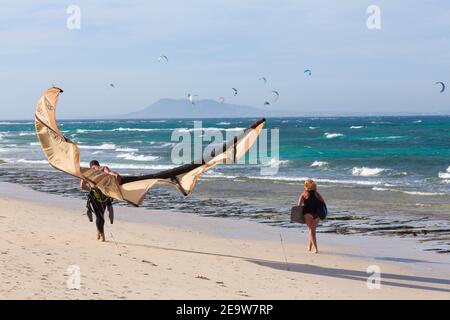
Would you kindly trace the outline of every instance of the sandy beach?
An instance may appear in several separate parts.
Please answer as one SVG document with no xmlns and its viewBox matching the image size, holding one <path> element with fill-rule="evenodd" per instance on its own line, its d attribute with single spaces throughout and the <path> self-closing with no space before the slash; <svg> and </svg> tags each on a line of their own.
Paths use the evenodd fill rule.
<svg viewBox="0 0 450 320">
<path fill-rule="evenodd" d="M 100 243 L 95 238 L 95 227 L 84 214 L 84 203 L 78 200 L 36 192 L 15 184 L 0 183 L 0 299 L 358 299 L 450 299 L 450 259 L 448 255 L 421 251 L 415 242 L 407 239 L 319 234 L 320 255 L 306 252 L 306 235 L 298 230 L 273 227 L 249 221 L 201 217 L 191 214 L 162 211 L 152 211 L 139 208 L 116 207 L 116 222 L 111 226 L 108 222 L 106 228 L 107 243 Z M 381 271 L 381 288 L 369 289 L 367 285 L 367 267 L 377 265 Z M 67 282 L 71 266 L 78 266 L 81 276 L 80 289 L 68 289 Z"/>
</svg>

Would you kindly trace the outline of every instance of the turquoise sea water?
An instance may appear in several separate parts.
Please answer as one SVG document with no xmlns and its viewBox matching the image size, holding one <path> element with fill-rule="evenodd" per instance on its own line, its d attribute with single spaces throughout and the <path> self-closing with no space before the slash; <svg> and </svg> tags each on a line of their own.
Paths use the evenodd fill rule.
<svg viewBox="0 0 450 320">
<path fill-rule="evenodd" d="M 207 174 L 191 197 L 183 198 L 168 190 L 159 187 L 147 197 L 146 205 L 151 207 L 256 219 L 289 225 L 287 221 L 287 214 L 301 188 L 302 181 L 308 177 L 316 179 L 325 194 L 336 217 L 342 218 L 323 225 L 323 231 L 352 232 L 364 217 L 364 232 L 387 231 L 388 228 L 372 228 L 377 224 L 383 223 L 388 207 L 388 217 L 393 220 L 413 214 L 413 233 L 427 227 L 428 232 L 437 226 L 444 227 L 442 232 L 432 233 L 439 236 L 440 246 L 449 244 L 450 224 L 450 116 L 418 116 L 406 117 L 268 118 L 266 128 L 279 130 L 279 159 L 273 159 L 271 165 L 278 165 L 279 170 L 275 175 L 261 176 L 261 164 L 219 166 Z M 95 158 L 123 174 L 137 174 L 172 168 L 171 151 L 177 141 L 170 141 L 174 128 L 193 133 L 193 120 L 182 119 L 160 120 L 68 120 L 60 122 L 61 131 L 80 146 L 83 165 Z M 35 137 L 33 121 L 0 121 L 0 159 L 6 162 L 0 165 L 0 179 L 30 185 L 36 189 L 79 196 L 78 183 L 73 178 L 57 172 L 48 166 Z M 201 122 L 205 132 L 218 128 L 224 133 L 245 128 L 257 119 L 208 119 Z M 422 224 L 424 216 L 427 223 Z"/>
<path fill-rule="evenodd" d="M 363 184 L 372 185 L 381 191 L 386 188 L 407 192 L 440 193 L 450 194 L 450 174 L 447 170 L 450 165 L 450 117 L 385 117 L 381 118 L 369 117 L 339 118 L 291 118 L 269 119 L 266 128 L 278 128 L 280 133 L 280 168 L 278 174 L 268 179 L 281 180 L 291 180 L 313 177 L 320 181 L 347 184 Z M 172 131 L 177 128 L 193 129 L 193 120 L 92 120 L 90 121 L 61 121 L 61 128 L 66 136 L 78 143 L 82 151 L 82 161 L 87 162 L 93 158 L 100 160 L 119 170 L 158 170 L 173 167 L 170 155 L 175 142 L 171 140 Z M 42 165 L 44 159 L 35 138 L 33 124 L 29 122 L 2 121 L 0 125 L 0 158 L 16 164 Z M 210 130 L 215 128 L 228 131 L 247 127 L 255 119 L 203 119 L 203 129 Z M 260 178 L 258 169 L 241 166 L 219 167 L 215 172 L 227 176 L 239 176 Z"/>
</svg>

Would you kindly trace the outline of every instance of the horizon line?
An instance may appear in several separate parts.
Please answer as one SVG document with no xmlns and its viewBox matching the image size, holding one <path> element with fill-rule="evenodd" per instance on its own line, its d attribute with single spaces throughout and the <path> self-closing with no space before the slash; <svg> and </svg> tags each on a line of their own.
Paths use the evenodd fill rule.
<svg viewBox="0 0 450 320">
<path fill-rule="evenodd" d="M 169 118 L 165 117 L 159 117 L 127 118 L 126 120 L 151 120 L 155 119 L 160 120 L 174 120 L 213 119 L 250 119 L 263 117 L 268 119 L 287 118 L 320 118 L 339 117 L 337 118 L 356 117 L 360 118 L 365 117 L 421 117 L 450 117 L 450 113 L 433 113 L 425 114 L 403 113 L 397 113 L 388 114 L 390 113 L 374 114 L 347 114 L 344 113 L 340 114 L 336 114 L 316 115 L 312 114 L 277 116 L 267 116 L 269 115 L 261 116 L 256 115 L 254 116 L 243 116 L 221 117 L 182 117 L 178 118 L 174 117 Z M 59 121 L 78 120 L 124 120 L 123 118 L 116 117 L 91 117 L 89 118 L 81 116 L 82 117 L 74 117 L 60 118 Z M 0 118 L 0 121 L 35 121 L 34 117 L 32 118 Z"/>
</svg>

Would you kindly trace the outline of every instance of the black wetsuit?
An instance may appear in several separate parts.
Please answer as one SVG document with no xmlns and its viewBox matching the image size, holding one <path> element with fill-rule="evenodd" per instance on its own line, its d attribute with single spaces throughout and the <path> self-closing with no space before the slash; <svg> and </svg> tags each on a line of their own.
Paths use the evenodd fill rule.
<svg viewBox="0 0 450 320">
<path fill-rule="evenodd" d="M 318 214 L 318 209 L 321 202 L 317 197 L 316 192 L 314 191 L 309 191 L 309 195 L 308 199 L 304 198 L 304 207 L 303 212 L 306 214 L 310 214 L 315 218 L 319 217 Z"/>
<path fill-rule="evenodd" d="M 97 229 L 100 233 L 104 233 L 104 227 L 105 223 L 104 214 L 108 205 L 108 201 L 100 201 L 93 195 L 92 190 L 88 197 L 88 200 L 91 207 L 96 217 L 96 225 Z M 99 190 L 97 190 L 98 194 L 99 192 L 101 196 L 103 196 Z"/>
</svg>

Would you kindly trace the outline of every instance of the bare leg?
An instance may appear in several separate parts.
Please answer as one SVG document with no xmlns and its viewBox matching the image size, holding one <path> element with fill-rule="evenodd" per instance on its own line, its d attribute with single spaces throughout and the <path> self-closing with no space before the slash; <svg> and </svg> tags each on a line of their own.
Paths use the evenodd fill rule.
<svg viewBox="0 0 450 320">
<path fill-rule="evenodd" d="M 308 241 L 307 250 L 310 251 L 312 250 L 312 246 L 313 244 L 311 238 L 311 230 L 309 226 L 307 226 L 308 237 Z"/>
<path fill-rule="evenodd" d="M 307 250 L 310 251 L 312 250 L 313 243 L 312 238 L 313 235 L 312 230 L 313 225 L 314 227 L 313 217 L 309 214 L 305 214 L 305 222 L 307 227 L 308 237 L 308 241 Z"/>
<path fill-rule="evenodd" d="M 313 251 L 314 253 L 318 253 L 317 239 L 316 234 L 316 230 L 319 223 L 319 219 L 313 219 L 313 220 L 311 228 L 311 234 L 312 242 L 314 250 Z"/>
</svg>

